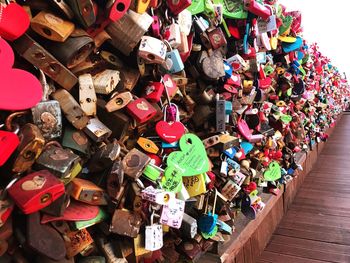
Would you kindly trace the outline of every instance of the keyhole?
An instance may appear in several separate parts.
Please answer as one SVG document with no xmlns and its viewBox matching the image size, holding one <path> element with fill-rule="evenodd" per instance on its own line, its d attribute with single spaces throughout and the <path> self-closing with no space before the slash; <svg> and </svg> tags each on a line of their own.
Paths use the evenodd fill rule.
<svg viewBox="0 0 350 263">
<path fill-rule="evenodd" d="M 116 7 L 117 11 L 121 12 L 124 11 L 125 7 L 124 3 L 118 3 Z"/>
<path fill-rule="evenodd" d="M 51 30 L 47 28 L 43 28 L 42 30 L 46 35 L 51 36 L 52 34 Z"/>
</svg>

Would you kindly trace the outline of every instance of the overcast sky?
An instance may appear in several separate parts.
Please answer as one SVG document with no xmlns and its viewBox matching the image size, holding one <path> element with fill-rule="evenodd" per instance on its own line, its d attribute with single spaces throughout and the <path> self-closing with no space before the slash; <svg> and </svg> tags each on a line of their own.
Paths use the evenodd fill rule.
<svg viewBox="0 0 350 263">
<path fill-rule="evenodd" d="M 301 11 L 303 15 L 302 19 L 302 23 L 304 30 L 304 36 L 308 41 L 309 43 L 316 42 L 319 44 L 320 50 L 323 54 L 330 58 L 335 66 L 337 66 L 340 72 L 345 72 L 349 80 L 350 76 L 350 0 L 345 0 L 279 0 L 279 3 L 284 4 L 288 9 Z"/>
</svg>

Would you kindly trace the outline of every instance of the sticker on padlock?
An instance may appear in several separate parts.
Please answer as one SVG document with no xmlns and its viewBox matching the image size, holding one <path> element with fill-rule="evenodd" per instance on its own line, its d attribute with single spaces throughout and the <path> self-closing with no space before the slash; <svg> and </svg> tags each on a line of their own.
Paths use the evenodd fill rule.
<svg viewBox="0 0 350 263">
<path fill-rule="evenodd" d="M 181 200 L 174 198 L 167 204 L 163 206 L 162 215 L 161 213 L 160 223 L 178 229 L 181 227 L 183 216 L 184 214 L 185 202 Z"/>
</svg>

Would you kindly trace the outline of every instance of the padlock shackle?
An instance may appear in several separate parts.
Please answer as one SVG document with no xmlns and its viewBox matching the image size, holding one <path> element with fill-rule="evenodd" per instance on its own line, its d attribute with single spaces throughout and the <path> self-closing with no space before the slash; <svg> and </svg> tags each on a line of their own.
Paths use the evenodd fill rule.
<svg viewBox="0 0 350 263">
<path fill-rule="evenodd" d="M 21 117 L 21 116 L 29 114 L 29 111 L 17 111 L 19 112 L 15 112 L 11 114 L 6 118 L 5 123 L 6 129 L 7 131 L 11 131 L 15 130 L 13 128 L 12 122 L 14 118 Z M 16 129 L 18 128 L 17 126 Z"/>
</svg>

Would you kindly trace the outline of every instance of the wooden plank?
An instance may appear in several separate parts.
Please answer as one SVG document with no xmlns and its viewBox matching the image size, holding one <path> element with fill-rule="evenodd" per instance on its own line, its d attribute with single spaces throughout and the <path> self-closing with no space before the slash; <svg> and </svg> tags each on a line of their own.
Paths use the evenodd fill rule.
<svg viewBox="0 0 350 263">
<path fill-rule="evenodd" d="M 321 260 L 331 262 L 337 262 L 341 263 L 346 262 L 350 262 L 350 256 L 348 255 L 343 255 L 334 253 L 319 251 L 315 251 L 310 249 L 306 247 L 297 247 L 289 246 L 289 244 L 270 244 L 267 248 L 266 250 L 271 252 L 280 253 L 286 255 L 296 256 L 298 257 L 312 259 L 317 260 Z"/>
<path fill-rule="evenodd" d="M 252 251 L 251 243 L 250 238 L 246 243 L 243 248 L 244 254 L 244 262 L 247 263 L 254 263 L 254 258 L 257 258 L 253 256 L 253 252 L 255 251 Z"/>
<path fill-rule="evenodd" d="M 259 258 L 257 262 L 261 262 L 280 263 L 280 262 L 287 263 L 323 263 L 326 261 L 323 261 L 298 257 L 288 255 L 284 255 L 279 253 L 276 253 L 268 251 L 264 251 L 262 255 Z"/>
<path fill-rule="evenodd" d="M 243 249 L 241 249 L 234 258 L 233 260 L 233 258 L 229 258 L 224 261 L 226 263 L 231 263 L 229 262 L 235 263 L 233 262 L 238 263 L 245 263 L 244 258 L 244 253 Z"/>
<path fill-rule="evenodd" d="M 307 248 L 311 250 L 317 251 L 321 251 L 326 252 L 339 254 L 346 255 L 350 256 L 350 246 L 329 243 L 310 240 L 291 237 L 278 235 L 274 235 L 271 240 L 271 245 L 276 244 L 287 244 L 292 247 L 296 247 Z"/>
<path fill-rule="evenodd" d="M 328 233 L 330 232 L 325 233 L 320 230 L 317 232 L 309 231 L 305 228 L 301 230 L 299 229 L 295 229 L 285 228 L 279 227 L 275 232 L 275 234 L 287 236 L 291 237 L 307 239 L 316 241 L 320 241 L 338 244 L 345 245 L 350 245 L 350 237 L 344 237 L 344 233 Z"/>
</svg>

